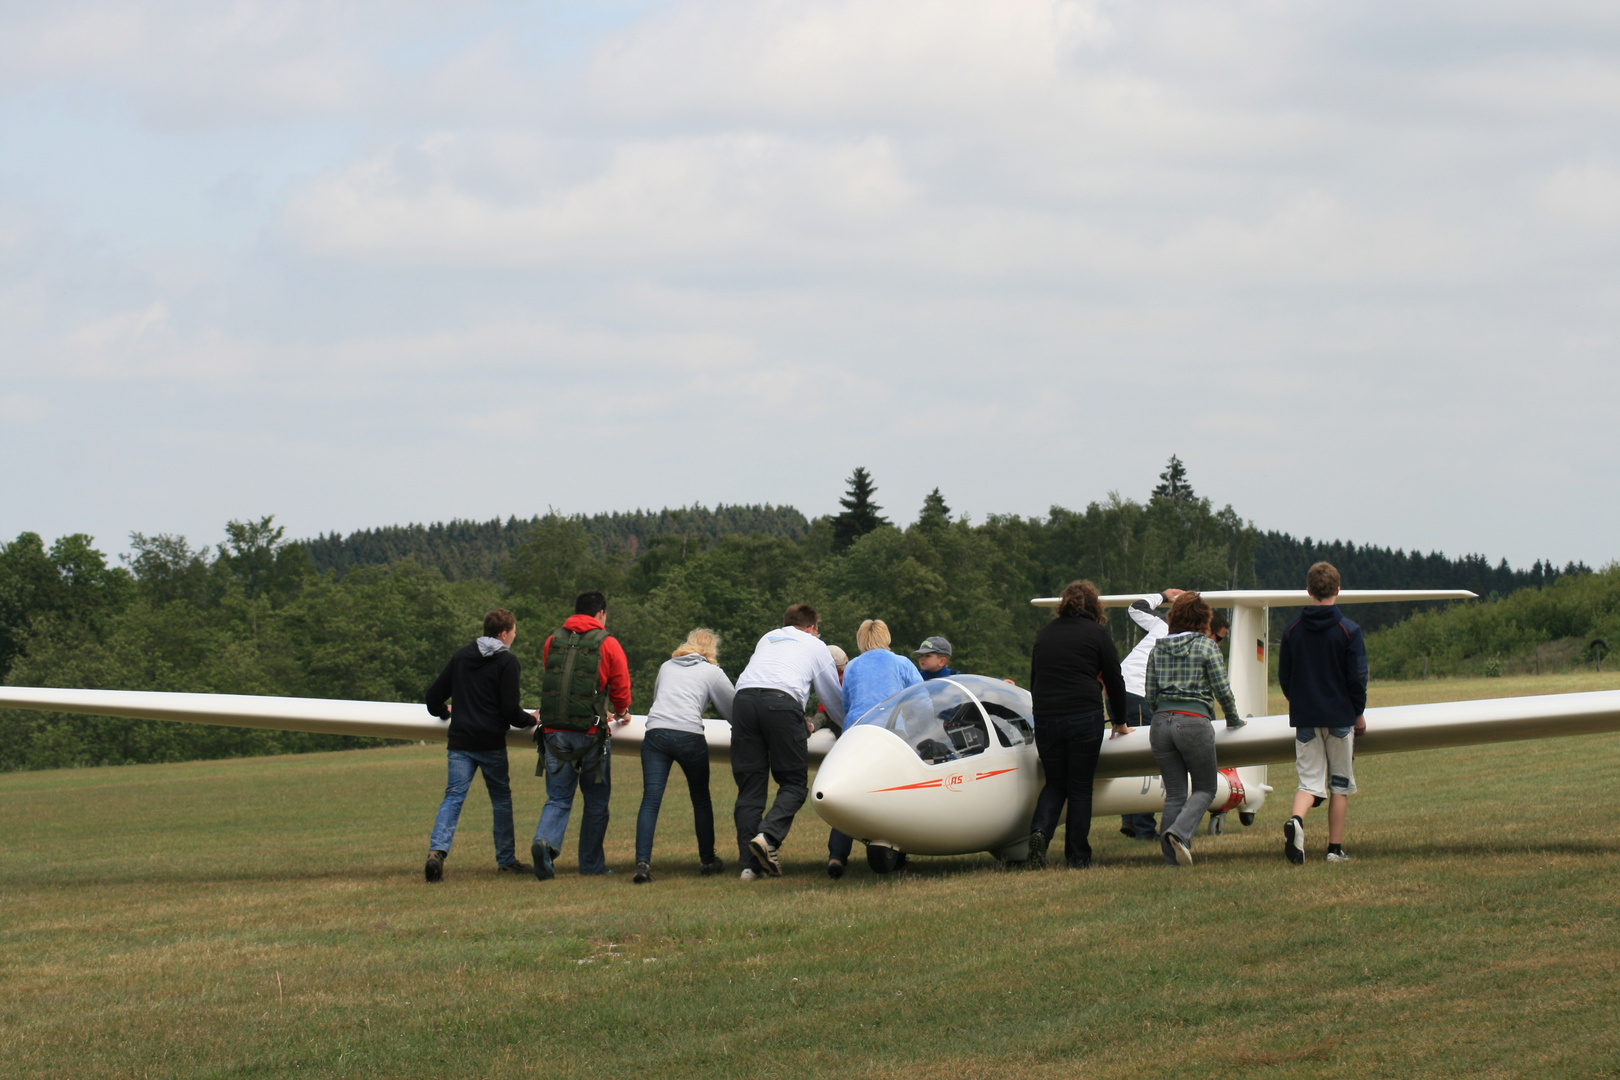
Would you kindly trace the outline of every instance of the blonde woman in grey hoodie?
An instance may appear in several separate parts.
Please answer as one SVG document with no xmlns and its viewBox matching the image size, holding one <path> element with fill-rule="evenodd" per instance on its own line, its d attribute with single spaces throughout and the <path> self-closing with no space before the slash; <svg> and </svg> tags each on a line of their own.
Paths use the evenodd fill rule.
<svg viewBox="0 0 1620 1080">
<path fill-rule="evenodd" d="M 735 687 L 717 664 L 719 638 L 711 629 L 695 628 L 660 668 L 656 681 L 654 703 L 649 711 L 641 751 L 644 791 L 636 829 L 636 868 L 632 881 L 637 884 L 651 882 L 650 861 L 659 811 L 672 766 L 678 763 L 686 777 L 692 801 L 702 875 L 712 876 L 725 868 L 715 851 L 714 818 L 709 789 L 709 753 L 702 721 L 704 710 L 711 706 L 729 722 Z"/>
</svg>

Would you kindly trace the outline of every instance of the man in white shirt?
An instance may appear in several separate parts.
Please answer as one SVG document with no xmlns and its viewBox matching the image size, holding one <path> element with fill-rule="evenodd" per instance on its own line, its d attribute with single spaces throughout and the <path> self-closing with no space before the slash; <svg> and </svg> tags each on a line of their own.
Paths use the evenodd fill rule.
<svg viewBox="0 0 1620 1080">
<path fill-rule="evenodd" d="M 832 656 L 819 637 L 819 615 L 807 604 L 789 606 L 781 628 L 763 636 L 737 682 L 732 708 L 731 762 L 738 793 L 734 811 L 743 881 L 782 874 L 777 853 L 809 791 L 806 712 L 809 692 L 814 688 L 834 725 L 844 722 L 841 688 Z M 776 799 L 766 811 L 769 780 L 774 775 L 778 785 Z"/>
<path fill-rule="evenodd" d="M 1126 689 L 1126 722 L 1128 727 L 1148 729 L 1151 725 L 1151 717 L 1145 713 L 1145 681 L 1148 658 L 1158 640 L 1168 635 L 1168 623 L 1154 610 L 1163 604 L 1170 604 L 1183 590 L 1167 589 L 1159 594 L 1146 595 L 1133 600 L 1126 613 L 1143 632 L 1143 637 L 1121 663 L 1121 673 Z M 1122 814 L 1120 832 L 1130 838 L 1145 840 L 1157 839 L 1157 827 L 1154 813 Z"/>
</svg>

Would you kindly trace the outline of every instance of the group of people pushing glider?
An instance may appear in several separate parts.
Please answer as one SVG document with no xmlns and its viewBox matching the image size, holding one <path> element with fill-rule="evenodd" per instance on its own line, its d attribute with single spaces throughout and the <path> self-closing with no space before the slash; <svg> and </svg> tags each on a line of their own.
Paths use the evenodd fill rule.
<svg viewBox="0 0 1620 1080">
<path fill-rule="evenodd" d="M 685 775 L 693 805 L 700 873 L 707 877 L 725 870 L 716 848 L 703 713 L 711 708 L 731 725 L 731 764 L 737 790 L 734 813 L 742 881 L 781 875 L 780 848 L 808 794 L 808 736 L 820 725 L 838 730 L 886 698 L 926 679 L 952 676 L 950 641 L 931 635 L 909 659 L 893 652 L 887 624 L 872 618 L 859 625 L 855 659 L 820 641 L 820 617 L 807 603 L 789 606 L 779 627 L 763 635 L 735 685 L 718 665 L 718 635 L 695 628 L 660 668 L 640 750 L 644 785 L 636 831 L 634 883 L 651 882 L 654 833 L 668 777 L 677 764 Z M 1122 664 L 1096 589 L 1088 580 L 1068 584 L 1055 615 L 1035 636 L 1030 675 L 1036 748 L 1046 777 L 1031 823 L 1030 866 L 1045 867 L 1051 839 L 1067 804 L 1065 863 L 1072 868 L 1090 867 L 1091 795 L 1106 723 L 1117 738 L 1146 723 L 1167 796 L 1160 831 L 1150 815 L 1127 815 L 1120 831 L 1160 842 L 1167 866 L 1191 866 L 1193 833 L 1216 793 L 1215 706 L 1219 701 L 1229 727 L 1242 727 L 1219 648 L 1226 621 L 1195 592 L 1172 590 L 1134 602 L 1129 613 L 1146 633 Z M 603 852 L 609 814 L 612 728 L 629 720 L 631 680 L 623 647 L 606 630 L 607 599 L 592 590 L 577 597 L 574 614 L 543 645 L 542 709 L 520 709 L 520 661 L 510 652 L 518 623 L 504 608 L 487 613 L 481 637 L 459 650 L 426 692 L 427 709 L 449 723 L 447 788 L 430 838 L 424 878 L 441 881 L 465 796 L 475 774 L 482 771 L 492 805 L 498 870 L 551 880 L 577 791 L 584 799 L 577 866 L 582 875 L 612 874 Z M 1306 586 L 1314 602 L 1286 629 L 1279 648 L 1279 678 L 1294 729 L 1299 788 L 1284 834 L 1284 856 L 1297 865 L 1305 859 L 1304 816 L 1315 805 L 1329 801 L 1329 862 L 1349 860 L 1342 847 L 1347 796 L 1356 790 L 1352 768 L 1353 738 L 1364 731 L 1367 667 L 1361 632 L 1336 606 L 1340 575 L 1320 562 L 1310 569 Z M 547 794 L 526 865 L 517 858 L 506 746 L 511 728 L 534 728 Z M 854 839 L 834 829 L 829 837 L 827 873 L 842 878 Z M 821 703 L 815 716 L 805 715 L 812 690 Z M 1170 603 L 1168 621 L 1155 614 L 1156 601 Z M 768 808 L 769 780 L 778 786 Z"/>
</svg>

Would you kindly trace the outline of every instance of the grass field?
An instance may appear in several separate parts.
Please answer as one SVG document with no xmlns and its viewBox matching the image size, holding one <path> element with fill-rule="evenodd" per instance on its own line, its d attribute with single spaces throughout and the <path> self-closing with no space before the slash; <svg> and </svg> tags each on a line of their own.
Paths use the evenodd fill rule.
<svg viewBox="0 0 1620 1080">
<path fill-rule="evenodd" d="M 329 754 L 0 776 L 0 814 L 7 840 L 0 906 L 0 1075 L 40 1077 L 478 1076 L 1277 1077 L 1578 1077 L 1620 1075 L 1620 789 L 1620 735 L 1363 758 L 1349 826 L 1350 865 L 1321 863 L 1326 821 L 1312 815 L 1312 861 L 1295 869 L 1279 853 L 1292 769 L 1271 770 L 1277 791 L 1253 828 L 1199 841 L 1196 868 L 1162 868 L 1155 845 L 1124 840 L 1106 818 L 1092 830 L 1100 865 L 1092 871 L 998 872 L 988 857 L 921 860 L 905 874 L 879 879 L 860 864 L 839 884 L 823 875 L 825 828 L 807 811 L 785 848 L 786 878 L 754 884 L 698 877 L 683 781 L 671 780 L 651 886 L 628 881 L 639 780 L 634 760 L 618 758 L 609 851 L 615 877 L 510 880 L 493 872 L 487 799 L 471 797 L 444 884 L 424 886 L 420 862 L 443 783 L 443 749 L 411 747 Z M 1374 702 L 1620 687 L 1620 677 L 1566 676 L 1383 685 Z M 526 755 L 513 754 L 520 842 L 544 799 Z M 730 777 L 714 782 L 722 823 L 729 821 Z"/>
</svg>

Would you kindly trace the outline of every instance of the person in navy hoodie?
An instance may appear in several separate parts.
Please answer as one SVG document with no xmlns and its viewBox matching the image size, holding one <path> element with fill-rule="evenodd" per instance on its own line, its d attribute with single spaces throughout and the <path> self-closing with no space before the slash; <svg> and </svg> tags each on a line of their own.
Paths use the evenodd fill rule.
<svg viewBox="0 0 1620 1080">
<path fill-rule="evenodd" d="M 1357 792 L 1353 772 L 1354 737 L 1365 733 L 1368 663 L 1361 628 L 1341 614 L 1336 604 L 1341 580 L 1335 566 L 1319 561 L 1307 573 L 1307 591 L 1314 602 L 1286 629 L 1279 647 L 1279 685 L 1289 703 L 1290 724 L 1296 731 L 1296 760 L 1299 782 L 1291 817 L 1284 826 L 1286 859 L 1297 866 L 1305 860 L 1304 816 L 1316 805 L 1327 799 L 1329 836 L 1327 862 L 1350 861 L 1342 846 L 1349 794 Z"/>
</svg>

